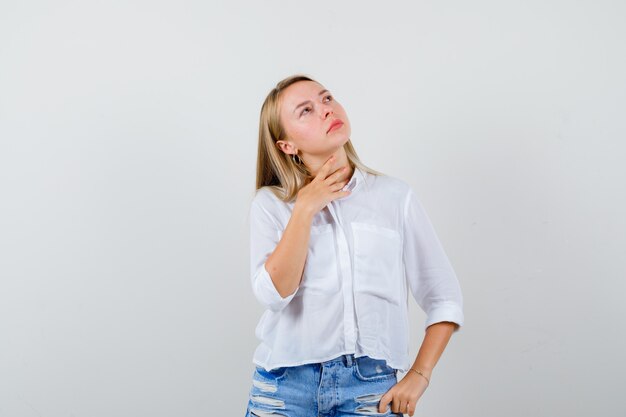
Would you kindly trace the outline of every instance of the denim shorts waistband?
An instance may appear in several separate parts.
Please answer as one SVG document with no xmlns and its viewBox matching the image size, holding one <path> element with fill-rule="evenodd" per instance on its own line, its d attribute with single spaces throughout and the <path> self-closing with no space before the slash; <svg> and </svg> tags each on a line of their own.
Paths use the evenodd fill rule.
<svg viewBox="0 0 626 417">
<path fill-rule="evenodd" d="M 355 360 L 355 354 L 351 353 L 349 354 L 344 354 L 335 358 L 321 363 L 322 366 L 328 366 L 335 363 L 341 363 L 347 367 L 351 367 L 353 364 Z"/>
</svg>

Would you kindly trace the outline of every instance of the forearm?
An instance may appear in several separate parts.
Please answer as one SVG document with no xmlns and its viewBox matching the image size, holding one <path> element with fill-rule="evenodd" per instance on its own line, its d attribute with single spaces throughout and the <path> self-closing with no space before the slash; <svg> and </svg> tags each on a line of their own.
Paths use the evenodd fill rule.
<svg viewBox="0 0 626 417">
<path fill-rule="evenodd" d="M 385 412 L 387 405 L 392 403 L 391 411 L 406 413 L 413 417 L 417 402 L 429 385 L 432 372 L 455 329 L 458 325 L 453 322 L 438 322 L 431 325 L 426 328 L 425 336 L 415 361 L 412 367 L 402 379 L 381 397 L 377 410 L 381 413 Z M 412 369 L 421 372 L 414 372 Z"/>
<path fill-rule="evenodd" d="M 459 325 L 451 322 L 438 322 L 427 327 L 423 341 L 412 368 L 422 372 L 429 380 L 433 370 L 449 341 L 454 330 Z M 421 378 L 423 377 L 413 371 L 409 370 L 407 375 L 412 374 L 414 377 Z"/>
<path fill-rule="evenodd" d="M 270 276 L 278 292 L 283 298 L 293 293 L 300 283 L 307 255 L 310 232 L 313 214 L 303 209 L 294 208 L 290 219 L 276 248 L 266 261 L 266 269 Z"/>
</svg>

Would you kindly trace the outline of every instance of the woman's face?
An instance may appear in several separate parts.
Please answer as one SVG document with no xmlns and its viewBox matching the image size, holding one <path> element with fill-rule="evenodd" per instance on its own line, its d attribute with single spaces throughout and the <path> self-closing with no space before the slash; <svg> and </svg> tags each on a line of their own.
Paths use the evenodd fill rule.
<svg viewBox="0 0 626 417">
<path fill-rule="evenodd" d="M 325 88 L 315 81 L 299 81 L 286 88 L 281 96 L 280 119 L 286 134 L 286 140 L 277 141 L 278 146 L 286 153 L 291 154 L 298 152 L 307 165 L 314 164 L 319 160 L 324 160 L 344 145 L 350 138 L 351 131 L 349 121 L 344 109 Z M 343 124 L 328 131 L 335 120 L 340 120 Z"/>
</svg>

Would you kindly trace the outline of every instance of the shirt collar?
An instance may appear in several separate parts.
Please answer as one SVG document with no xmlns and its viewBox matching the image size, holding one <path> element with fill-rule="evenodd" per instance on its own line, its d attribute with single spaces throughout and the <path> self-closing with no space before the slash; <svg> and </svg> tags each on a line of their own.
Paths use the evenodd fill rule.
<svg viewBox="0 0 626 417">
<path fill-rule="evenodd" d="M 349 190 L 353 192 L 354 192 L 356 188 L 358 188 L 365 179 L 366 172 L 362 171 L 358 166 L 355 166 L 353 173 L 350 179 L 346 185 L 341 189 L 344 190 Z"/>
</svg>

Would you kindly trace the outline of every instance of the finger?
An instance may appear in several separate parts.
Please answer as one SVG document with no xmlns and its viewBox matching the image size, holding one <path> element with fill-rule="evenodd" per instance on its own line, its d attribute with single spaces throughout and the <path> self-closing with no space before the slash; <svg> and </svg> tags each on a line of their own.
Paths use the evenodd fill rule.
<svg viewBox="0 0 626 417">
<path fill-rule="evenodd" d="M 351 176 L 354 171 L 351 172 L 351 167 L 349 166 L 344 166 L 333 173 L 331 178 L 336 178 L 336 180 L 347 179 L 349 180 Z M 330 175 L 327 179 L 331 177 Z"/>
<path fill-rule="evenodd" d="M 408 411 L 408 402 L 404 401 L 400 403 L 399 412 L 403 413 L 407 413 Z"/>
<path fill-rule="evenodd" d="M 347 196 L 350 195 L 351 191 L 347 190 L 345 191 L 336 191 L 332 193 L 330 198 L 333 200 L 336 199 L 342 198 Z"/>
<path fill-rule="evenodd" d="M 334 191 L 338 191 L 342 189 L 348 182 L 347 180 L 343 180 L 345 181 L 337 182 L 331 185 L 331 189 Z"/>
<path fill-rule="evenodd" d="M 318 172 L 317 176 L 316 174 L 316 179 L 322 179 L 322 180 L 326 178 L 330 170 L 331 166 L 335 159 L 335 155 L 331 155 L 322 166 Z"/>
<path fill-rule="evenodd" d="M 400 400 L 396 399 L 395 398 L 391 405 L 391 411 L 394 413 L 398 413 L 402 411 L 402 403 Z"/>
<path fill-rule="evenodd" d="M 390 403 L 393 398 L 392 394 L 390 392 L 386 392 L 380 399 L 378 409 L 379 413 L 385 413 L 387 409 L 388 404 Z"/>
<path fill-rule="evenodd" d="M 347 167 L 342 167 L 337 170 L 326 178 L 324 181 L 329 185 L 333 184 L 337 182 L 343 178 L 346 178 L 346 172 L 348 171 Z"/>
<path fill-rule="evenodd" d="M 417 401 L 409 401 L 408 405 L 407 406 L 407 413 L 411 415 L 412 417 L 415 412 L 416 404 Z"/>
</svg>

